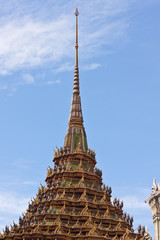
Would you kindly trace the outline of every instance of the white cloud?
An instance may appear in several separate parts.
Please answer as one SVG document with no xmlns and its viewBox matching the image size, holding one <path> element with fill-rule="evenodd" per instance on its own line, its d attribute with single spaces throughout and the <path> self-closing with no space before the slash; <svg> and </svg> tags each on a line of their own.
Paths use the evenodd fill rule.
<svg viewBox="0 0 160 240">
<path fill-rule="evenodd" d="M 128 37 L 127 31 L 130 26 L 130 17 L 137 8 L 145 8 L 145 4 L 140 4 L 137 6 L 137 0 L 130 1 L 128 0 L 98 0 L 94 0 L 87 2 L 84 0 L 79 0 L 76 4 L 71 0 L 67 1 L 63 0 L 59 3 L 48 0 L 42 5 L 42 1 L 36 0 L 31 2 L 24 0 L 5 1 L 0 0 L 0 76 L 6 81 L 5 85 L 0 88 L 0 90 L 4 90 L 6 85 L 9 92 L 8 95 L 12 97 L 13 93 L 12 88 L 17 89 L 18 85 L 31 84 L 43 85 L 44 80 L 38 78 L 38 71 L 41 66 L 41 76 L 46 70 L 54 73 L 59 73 L 69 71 L 73 71 L 74 67 L 74 53 L 75 31 L 75 24 L 74 7 L 78 4 L 80 14 L 79 17 L 79 54 L 82 62 L 101 55 L 112 54 L 120 47 L 126 44 Z M 83 70 L 93 70 L 98 68 L 101 64 L 93 63 L 80 68 Z M 54 84 L 60 82 L 49 81 L 45 84 Z M 32 72 L 28 74 L 23 74 L 20 72 L 27 72 Z M 18 73 L 14 79 L 12 75 Z M 16 77 L 21 75 L 23 78 Z M 147 3 L 152 1 L 148 0 Z M 36 70 L 35 72 L 31 70 Z"/>
<path fill-rule="evenodd" d="M 83 69 L 88 71 L 89 70 L 94 70 L 102 66 L 101 65 L 101 64 L 96 63 L 92 63 L 92 64 L 87 65 L 83 67 Z"/>
<path fill-rule="evenodd" d="M 73 63 L 67 62 L 62 64 L 54 70 L 56 71 L 54 72 L 58 73 L 62 72 L 71 71 L 75 68 L 74 67 Z"/>
<path fill-rule="evenodd" d="M 54 81 L 48 81 L 47 83 L 48 85 L 57 84 L 61 83 L 61 81 L 62 80 L 58 79 Z"/>
<path fill-rule="evenodd" d="M 35 68 L 41 66 L 48 66 L 48 64 L 56 65 L 57 72 L 72 70 L 72 64 L 67 66 L 64 65 L 66 59 L 74 58 L 74 53 L 75 23 L 75 18 L 73 14 L 73 7 L 79 6 L 80 15 L 79 18 L 79 41 L 81 56 L 81 58 L 87 58 L 103 54 L 114 52 L 119 44 L 124 44 L 127 38 L 127 29 L 130 25 L 130 20 L 131 10 L 134 11 L 138 8 L 143 8 L 148 4 L 155 2 L 156 1 L 146 0 L 143 4 L 136 0 L 131 1 L 129 0 L 94 0 L 87 2 L 84 0 L 77 0 L 77 4 L 72 0 L 67 1 L 63 0 L 59 3 L 48 0 L 45 0 L 45 4 L 38 0 L 32 1 L 28 1 L 16 0 L 12 1 L 6 0 L 0 0 L 0 74 L 5 75 L 21 69 L 30 68 L 30 67 Z"/>
<path fill-rule="evenodd" d="M 0 215 L 2 215 L 4 213 L 9 214 L 7 213 L 14 214 L 22 214 L 22 212 L 26 210 L 27 206 L 27 204 L 29 200 L 30 199 L 19 196 L 16 196 L 12 193 L 2 192 L 0 192 Z"/>
<path fill-rule="evenodd" d="M 35 82 L 33 76 L 30 74 L 24 74 L 23 77 L 23 83 L 29 84 L 33 84 Z"/>
<path fill-rule="evenodd" d="M 7 224 L 8 226 L 14 221 L 18 222 L 18 217 L 22 215 L 22 213 L 26 211 L 28 204 L 28 203 L 30 199 L 26 197 L 18 196 L 20 195 L 15 195 L 15 193 L 11 192 L 0 192 L 0 233 Z"/>
<path fill-rule="evenodd" d="M 69 45 L 71 38 L 72 34 L 69 33 L 70 31 L 69 26 L 65 23 L 65 19 L 61 19 L 53 21 L 48 23 L 36 22 L 30 19 L 22 19 L 20 23 L 18 18 L 13 21 L 5 24 L 0 28 L 0 61 L 1 67 L 0 74 L 4 74 L 9 73 L 16 70 L 21 69 L 28 67 L 33 67 L 40 66 L 45 63 L 49 61 L 56 61 L 60 60 L 63 56 L 69 56 Z M 64 36 L 67 35 L 68 30 L 68 37 Z M 59 41 L 57 40 L 63 38 Z M 65 37 L 65 41 L 63 40 Z"/>
<path fill-rule="evenodd" d="M 142 200 L 136 196 L 126 196 L 122 198 L 124 202 L 124 207 L 127 209 L 142 209 L 140 210 L 144 209 L 148 209 L 149 208 L 148 205 L 143 201 L 145 200 Z"/>
<path fill-rule="evenodd" d="M 3 75 L 22 69 L 47 65 L 50 63 L 57 66 L 56 67 L 57 72 L 72 70 L 73 68 L 72 64 L 63 64 L 64 59 L 74 58 L 74 53 L 75 23 L 75 19 L 74 15 L 70 13 L 71 5 L 73 5 L 72 1 L 65 2 L 64 8 L 60 5 L 55 6 L 54 4 L 50 5 L 50 1 L 46 1 L 46 7 L 44 10 L 42 5 L 36 0 L 33 4 L 32 8 L 25 2 L 21 1 L 19 5 L 17 1 L 14 1 L 14 6 L 7 1 L 1 9 L 2 13 L 1 19 L 0 38 L 0 66 L 1 64 L 0 74 Z M 109 46 L 113 46 L 123 38 L 123 42 L 127 31 L 126 30 L 129 24 L 127 19 L 122 16 L 122 13 L 126 13 L 130 6 L 129 1 L 125 0 L 106 1 L 104 0 L 97 1 L 93 0 L 92 2 L 79 1 L 79 7 L 81 14 L 79 19 L 80 19 L 79 35 L 80 37 L 79 41 L 82 58 L 91 57 L 100 53 L 104 53 L 104 46 L 108 46 L 108 50 L 106 52 L 111 50 Z M 14 8 L 13 13 L 9 15 L 5 14 L 10 8 Z"/>
<path fill-rule="evenodd" d="M 21 183 L 24 185 L 35 185 L 37 183 L 34 181 L 25 181 Z"/>
</svg>

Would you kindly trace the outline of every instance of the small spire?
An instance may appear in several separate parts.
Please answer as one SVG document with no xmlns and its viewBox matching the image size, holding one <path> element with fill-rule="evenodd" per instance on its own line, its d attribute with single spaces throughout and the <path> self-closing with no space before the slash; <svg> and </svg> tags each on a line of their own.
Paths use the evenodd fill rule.
<svg viewBox="0 0 160 240">
<path fill-rule="evenodd" d="M 75 123 L 81 125 L 83 125 L 83 119 L 81 107 L 80 91 L 79 88 L 79 75 L 78 58 L 78 16 L 79 14 L 78 9 L 77 7 L 75 12 L 76 20 L 76 33 L 75 50 L 75 64 L 74 77 L 73 90 L 73 94 L 71 107 L 70 114 L 69 125 Z"/>
<path fill-rule="evenodd" d="M 75 50 L 76 50 L 75 57 L 75 67 L 78 67 L 78 16 L 79 14 L 78 9 L 77 7 L 75 12 L 76 20 L 76 35 Z"/>
<path fill-rule="evenodd" d="M 74 78 L 73 93 L 74 94 L 80 95 L 79 94 L 79 76 L 78 61 L 78 17 L 79 13 L 77 7 L 75 12 L 76 20 L 76 34 L 75 49 L 75 65 Z"/>
<path fill-rule="evenodd" d="M 78 17 L 79 13 L 77 7 L 75 12 L 76 20 L 76 32 L 75 51 L 75 67 L 74 74 L 73 93 L 70 112 L 69 123 L 67 133 L 65 138 L 64 145 L 65 148 L 69 148 L 71 152 L 76 151 L 80 151 L 85 152 L 88 148 L 86 135 L 85 130 L 83 124 L 83 119 L 81 105 L 81 101 L 79 87 L 79 77 L 78 58 Z"/>
</svg>

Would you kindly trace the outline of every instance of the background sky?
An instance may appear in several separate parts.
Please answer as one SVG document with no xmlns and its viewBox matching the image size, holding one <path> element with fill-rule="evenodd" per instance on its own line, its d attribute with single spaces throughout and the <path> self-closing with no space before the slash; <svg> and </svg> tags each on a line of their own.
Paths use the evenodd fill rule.
<svg viewBox="0 0 160 240">
<path fill-rule="evenodd" d="M 83 0 L 62 0 L 58 1 L 52 0 L 0 0 L 0 232 L 6 224 L 10 225 L 13 221 L 17 222 L 20 215 L 27 207 L 28 201 L 36 195 L 40 183 L 44 184 L 48 165 L 52 166 L 53 148 L 63 146 L 64 138 L 66 133 L 69 116 L 74 72 L 75 18 L 74 14 L 75 8 L 79 7 L 79 53 L 80 87 L 84 120 L 89 147 L 96 151 L 97 166 L 103 171 L 103 182 L 112 187 L 113 197 L 117 197 L 124 201 L 124 210 L 134 216 L 134 230 L 140 224 L 148 226 L 153 237 L 152 215 L 148 206 L 144 201 L 150 196 L 153 177 L 160 181 L 159 171 L 160 167 L 160 49 L 160 13 L 160 0 L 93 0 L 89 1 Z"/>
</svg>

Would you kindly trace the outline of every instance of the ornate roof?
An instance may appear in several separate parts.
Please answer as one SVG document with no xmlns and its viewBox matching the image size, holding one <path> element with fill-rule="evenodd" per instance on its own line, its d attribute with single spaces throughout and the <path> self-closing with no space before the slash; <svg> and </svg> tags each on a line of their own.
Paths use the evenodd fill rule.
<svg viewBox="0 0 160 240">
<path fill-rule="evenodd" d="M 12 239 L 17 240 L 25 239 L 40 240 L 44 239 L 67 240 L 85 240 L 136 239 L 145 239 L 144 235 L 145 229 L 140 227 L 137 234 L 133 229 L 133 218 L 123 212 L 123 202 L 115 198 L 112 204 L 111 199 L 111 195 L 112 191 L 110 187 L 102 183 L 102 172 L 96 166 L 95 152 L 88 148 L 87 141 L 83 120 L 80 95 L 79 84 L 78 53 L 78 9 L 76 9 L 76 41 L 75 48 L 76 52 L 72 103 L 67 132 L 65 139 L 63 148 L 58 149 L 55 151 L 53 160 L 54 164 L 53 168 L 48 168 L 46 180 L 46 186 L 41 185 L 35 198 L 30 202 L 26 211 L 19 219 L 19 224 L 13 224 L 10 228 L 6 226 L 3 233 L 0 237 L 1 240 L 8 240 Z"/>
</svg>

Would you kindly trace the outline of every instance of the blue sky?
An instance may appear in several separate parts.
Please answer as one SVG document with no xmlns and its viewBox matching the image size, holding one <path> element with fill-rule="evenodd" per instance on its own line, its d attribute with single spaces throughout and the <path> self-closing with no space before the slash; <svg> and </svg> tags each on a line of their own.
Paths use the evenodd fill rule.
<svg viewBox="0 0 160 240">
<path fill-rule="evenodd" d="M 0 147 L 0 232 L 6 224 L 10 225 L 13 220 L 17 221 L 22 212 L 26 209 L 28 201 L 35 196 L 39 185 L 44 182 L 48 165 L 52 166 L 53 148 L 62 146 L 67 128 L 72 92 L 74 61 L 75 29 L 75 7 L 79 7 L 79 53 L 80 85 L 84 122 L 87 134 L 89 147 L 96 151 L 97 166 L 103 171 L 103 181 L 112 187 L 113 197 L 117 197 L 124 201 L 124 210 L 134 216 L 134 230 L 139 224 L 147 225 L 153 236 L 152 216 L 148 206 L 143 202 L 150 195 L 153 178 L 155 177 L 160 181 L 159 173 L 160 163 L 160 69 L 160 30 L 159 26 L 160 18 L 160 2 L 156 0 L 100 0 L 82 1 L 26 0 L 0 0 Z"/>
</svg>

